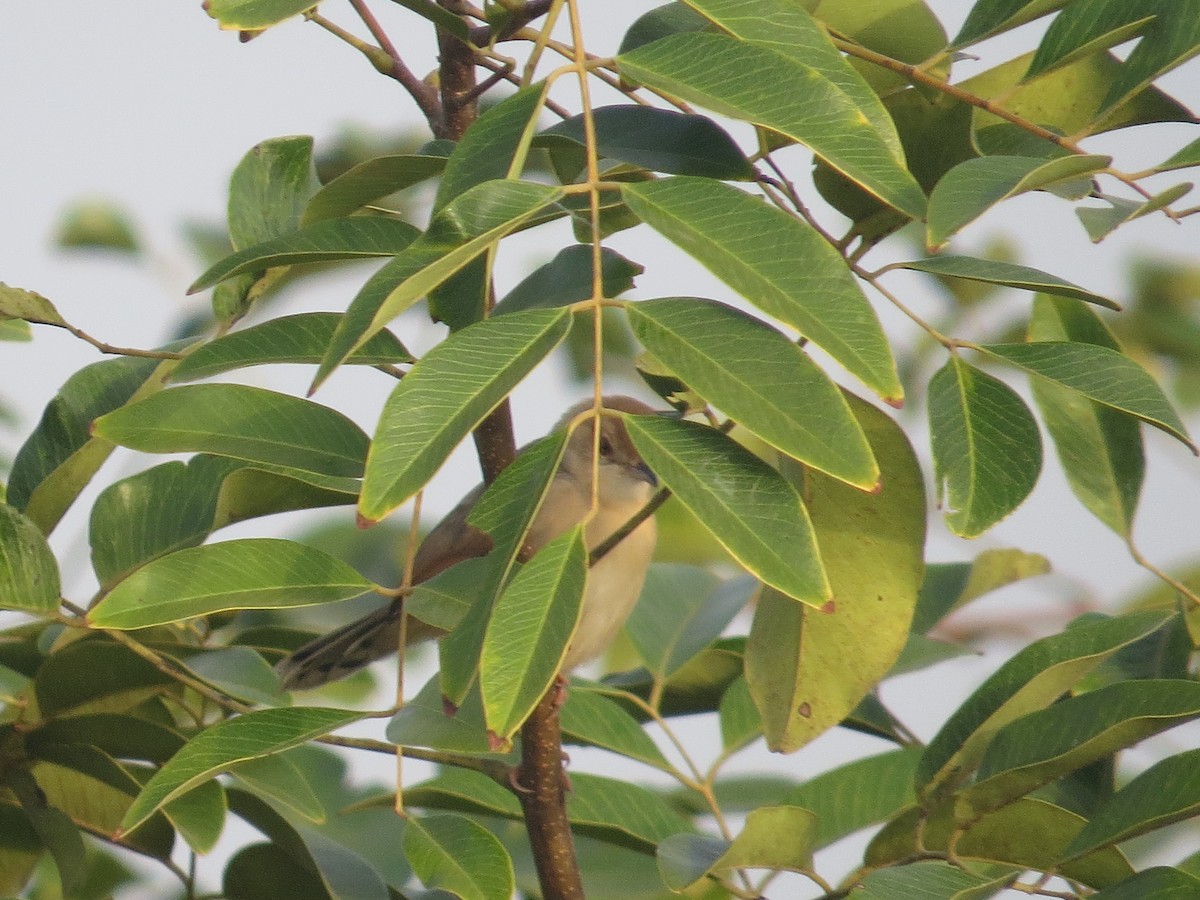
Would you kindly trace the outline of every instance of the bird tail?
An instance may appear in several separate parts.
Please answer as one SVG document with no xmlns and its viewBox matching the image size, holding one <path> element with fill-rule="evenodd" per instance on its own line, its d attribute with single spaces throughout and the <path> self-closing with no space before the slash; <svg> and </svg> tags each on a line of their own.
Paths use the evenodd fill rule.
<svg viewBox="0 0 1200 900">
<path fill-rule="evenodd" d="M 309 642 L 281 660 L 275 667 L 285 691 L 310 689 L 346 677 L 373 662 L 397 651 L 402 604 L 398 599 L 359 619 Z M 410 617 L 406 636 L 409 643 L 437 636 L 443 632 Z"/>
</svg>

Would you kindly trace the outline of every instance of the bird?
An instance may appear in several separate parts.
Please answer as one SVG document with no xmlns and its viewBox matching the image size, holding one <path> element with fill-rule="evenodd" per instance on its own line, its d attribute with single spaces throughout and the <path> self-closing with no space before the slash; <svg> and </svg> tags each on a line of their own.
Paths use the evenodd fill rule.
<svg viewBox="0 0 1200 900">
<path fill-rule="evenodd" d="M 560 462 L 528 533 L 525 549 L 532 554 L 586 519 L 592 508 L 592 476 L 596 470 L 598 507 L 584 528 L 585 545 L 592 551 L 627 523 L 653 497 L 658 481 L 633 444 L 622 417 L 602 416 L 585 419 L 569 436 Z M 578 627 L 559 670 L 565 673 L 599 656 L 613 640 L 637 602 L 655 547 L 657 534 L 654 518 L 649 516 L 589 569 Z M 398 650 L 403 598 L 398 598 L 363 617 L 307 643 L 275 664 L 284 690 L 307 690 L 342 678 Z M 493 546 L 488 535 L 468 522 L 468 516 L 487 486 L 480 485 L 466 495 L 427 535 L 414 557 L 411 584 L 418 584 L 465 560 L 486 555 Z M 656 414 L 649 405 L 627 396 L 606 396 L 601 403 L 606 410 L 637 415 Z M 445 632 L 409 616 L 405 629 L 407 643 L 441 637 Z M 555 428 L 561 430 L 594 404 L 590 399 L 568 408 Z M 599 467 L 592 466 L 596 447 L 599 453 Z M 598 442 L 593 431 L 597 421 L 601 425 Z"/>
</svg>

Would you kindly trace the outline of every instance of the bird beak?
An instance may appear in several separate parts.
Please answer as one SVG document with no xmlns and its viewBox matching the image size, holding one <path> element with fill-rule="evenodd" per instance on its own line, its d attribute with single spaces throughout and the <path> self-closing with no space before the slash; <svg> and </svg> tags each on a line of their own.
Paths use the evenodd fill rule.
<svg viewBox="0 0 1200 900">
<path fill-rule="evenodd" d="M 639 476 L 653 487 L 657 488 L 659 483 L 656 475 L 643 460 L 639 462 L 633 469 Z"/>
</svg>

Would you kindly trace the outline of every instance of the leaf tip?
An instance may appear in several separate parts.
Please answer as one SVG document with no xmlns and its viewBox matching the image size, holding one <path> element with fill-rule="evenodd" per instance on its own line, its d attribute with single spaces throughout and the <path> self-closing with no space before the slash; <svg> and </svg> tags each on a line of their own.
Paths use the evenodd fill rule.
<svg viewBox="0 0 1200 900">
<path fill-rule="evenodd" d="M 819 607 L 819 611 L 825 614 L 832 614 L 836 612 L 836 601 L 833 599 L 829 599 L 826 603 Z"/>
<path fill-rule="evenodd" d="M 356 525 L 358 529 L 365 530 L 373 526 L 378 523 L 379 519 L 366 516 L 360 511 L 356 513 Z"/>
<path fill-rule="evenodd" d="M 442 700 L 442 706 L 444 715 L 448 718 L 455 718 L 460 707 L 447 697 L 443 695 Z"/>
<path fill-rule="evenodd" d="M 490 752 L 507 752 L 512 748 L 512 743 L 509 739 L 497 734 L 494 730 L 488 728 L 487 735 L 487 741 Z"/>
<path fill-rule="evenodd" d="M 900 394 L 898 395 L 887 396 L 880 398 L 889 406 L 898 410 L 904 408 L 905 402 L 904 395 Z"/>
</svg>

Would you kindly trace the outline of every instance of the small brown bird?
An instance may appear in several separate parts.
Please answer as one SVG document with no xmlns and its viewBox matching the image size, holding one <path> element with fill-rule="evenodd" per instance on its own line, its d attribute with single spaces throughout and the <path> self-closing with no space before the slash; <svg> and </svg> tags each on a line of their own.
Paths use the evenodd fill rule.
<svg viewBox="0 0 1200 900">
<path fill-rule="evenodd" d="M 612 641 L 637 602 L 656 542 L 656 526 L 650 517 L 589 569 L 579 626 L 564 660 L 564 672 L 598 656 Z M 303 646 L 276 665 L 285 690 L 310 689 L 341 678 L 397 650 L 403 601 L 398 600 Z M 652 497 L 657 481 L 636 450 L 621 418 L 600 417 L 597 511 L 585 527 L 585 542 L 590 551 L 623 526 Z M 595 419 L 588 419 L 574 430 L 528 535 L 527 547 L 535 552 L 585 519 L 591 509 Z M 413 584 L 421 583 L 463 560 L 488 554 L 492 540 L 466 520 L 485 489 L 482 485 L 471 491 L 425 538 L 414 559 Z M 632 414 L 654 414 L 648 405 L 626 396 L 604 397 L 605 409 Z M 444 632 L 410 617 L 405 631 L 409 642 L 440 637 Z M 591 400 L 570 407 L 556 427 L 561 428 L 591 406 Z"/>
</svg>

